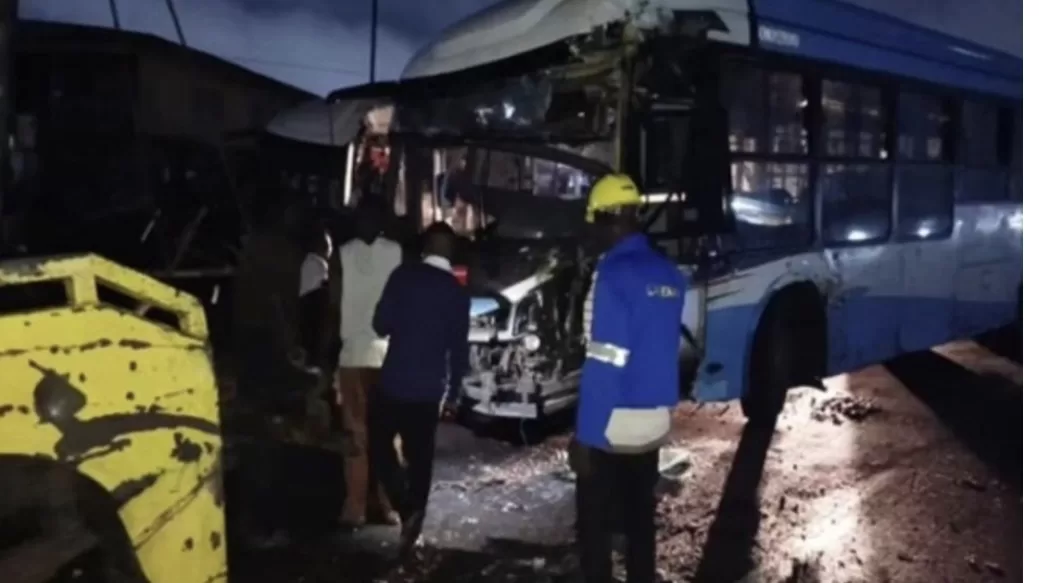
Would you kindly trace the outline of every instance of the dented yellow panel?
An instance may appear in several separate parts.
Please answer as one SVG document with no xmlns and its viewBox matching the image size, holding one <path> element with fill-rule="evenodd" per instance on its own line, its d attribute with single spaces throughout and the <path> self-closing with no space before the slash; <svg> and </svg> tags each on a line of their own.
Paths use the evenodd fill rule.
<svg viewBox="0 0 1039 583">
<path fill-rule="evenodd" d="M 152 583 L 212 583 L 226 580 L 225 535 L 221 481 L 218 397 L 203 310 L 194 298 L 152 279 L 95 256 L 0 263 L 0 286 L 55 280 L 64 281 L 69 300 L 66 307 L 0 315 L 0 374 L 4 387 L 0 397 L 0 453 L 47 457 L 73 466 L 106 489 L 120 505 L 120 517 L 136 549 L 143 570 Z M 98 283 L 177 315 L 178 325 L 175 329 L 97 301 Z"/>
</svg>

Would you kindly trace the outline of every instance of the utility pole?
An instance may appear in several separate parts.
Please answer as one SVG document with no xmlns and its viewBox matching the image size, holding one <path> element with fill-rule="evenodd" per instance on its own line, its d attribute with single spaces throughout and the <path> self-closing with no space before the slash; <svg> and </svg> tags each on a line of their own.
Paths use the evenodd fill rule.
<svg viewBox="0 0 1039 583">
<path fill-rule="evenodd" d="M 118 10 L 117 4 L 117 0 L 109 0 L 110 11 L 112 18 L 113 24 L 113 28 L 118 31 L 121 30 L 121 23 Z"/>
<path fill-rule="evenodd" d="M 369 66 L 369 82 L 374 83 L 376 79 L 376 55 L 377 37 L 378 15 L 378 0 L 372 0 L 371 5 L 371 20 Z"/>
<path fill-rule="evenodd" d="M 167 8 L 171 16 L 179 42 L 182 47 L 187 47 L 186 40 L 180 20 L 173 2 L 173 0 L 165 0 L 166 2 Z"/>
</svg>

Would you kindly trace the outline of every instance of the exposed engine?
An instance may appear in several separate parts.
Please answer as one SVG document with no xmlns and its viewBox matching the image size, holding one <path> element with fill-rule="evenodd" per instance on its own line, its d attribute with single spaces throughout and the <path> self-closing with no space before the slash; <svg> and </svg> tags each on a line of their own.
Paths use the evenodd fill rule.
<svg viewBox="0 0 1039 583">
<path fill-rule="evenodd" d="M 572 403 L 576 394 L 576 371 L 580 349 L 580 334 L 569 333 L 575 326 L 573 318 L 580 315 L 580 303 L 573 300 L 582 295 L 580 271 L 574 261 L 561 261 L 558 257 L 558 247 L 554 247 L 547 253 L 525 247 L 519 250 L 525 257 L 509 264 L 513 275 L 523 276 L 509 285 L 501 285 L 501 277 L 495 278 L 492 286 L 488 278 L 477 278 L 472 285 L 473 294 L 470 329 L 470 373 L 463 383 L 463 392 L 477 412 L 498 417 L 534 418 Z M 515 270 L 516 265 L 525 265 L 527 269 Z"/>
</svg>

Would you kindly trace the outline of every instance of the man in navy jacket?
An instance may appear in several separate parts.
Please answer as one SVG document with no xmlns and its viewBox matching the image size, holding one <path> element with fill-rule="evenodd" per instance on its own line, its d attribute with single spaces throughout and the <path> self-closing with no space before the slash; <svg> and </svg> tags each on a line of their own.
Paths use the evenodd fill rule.
<svg viewBox="0 0 1039 583">
<path fill-rule="evenodd" d="M 389 348 L 383 364 L 379 386 L 371 400 L 369 429 L 371 453 L 375 468 L 403 522 L 400 553 L 406 555 L 420 535 L 431 486 L 436 431 L 443 403 L 454 403 L 464 374 L 468 371 L 469 296 L 452 272 L 450 260 L 455 234 L 446 223 L 435 223 L 425 233 L 423 261 L 403 263 L 391 274 L 375 310 L 372 325 L 377 335 L 389 337 Z M 394 437 L 399 435 L 406 471 L 400 468 L 393 445 Z"/>
<path fill-rule="evenodd" d="M 596 182 L 589 195 L 587 218 L 605 249 L 594 272 L 586 307 L 586 355 L 580 383 L 576 434 L 571 453 L 577 474 L 578 536 L 583 574 L 587 583 L 613 582 L 611 552 L 611 516 L 618 501 L 623 513 L 627 546 L 627 581 L 633 583 L 655 581 L 655 487 L 658 480 L 659 449 L 669 435 L 672 409 L 678 402 L 678 359 L 685 280 L 679 270 L 640 232 L 637 210 L 642 198 L 630 177 L 609 174 Z"/>
</svg>

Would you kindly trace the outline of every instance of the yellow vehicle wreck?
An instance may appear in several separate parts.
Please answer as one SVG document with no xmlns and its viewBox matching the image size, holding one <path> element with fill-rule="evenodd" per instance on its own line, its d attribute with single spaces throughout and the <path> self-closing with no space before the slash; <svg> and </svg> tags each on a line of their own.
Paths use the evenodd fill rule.
<svg viewBox="0 0 1039 583">
<path fill-rule="evenodd" d="M 0 262 L 0 291 L 31 290 L 34 286 L 64 284 L 63 304 L 0 312 L 0 534 L 0 572 L 6 582 L 50 581 L 67 565 L 82 561 L 92 580 L 163 583 L 214 583 L 227 580 L 218 395 L 203 309 L 195 298 L 96 255 Z"/>
</svg>

